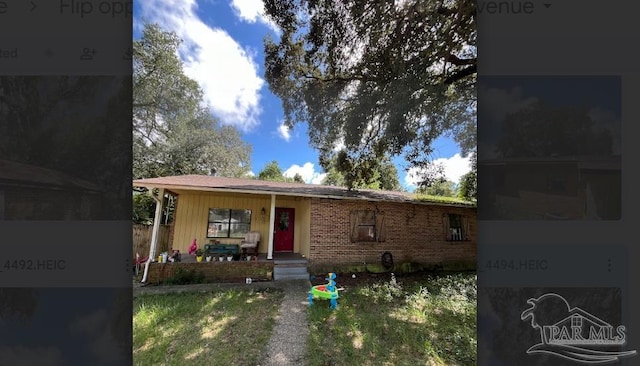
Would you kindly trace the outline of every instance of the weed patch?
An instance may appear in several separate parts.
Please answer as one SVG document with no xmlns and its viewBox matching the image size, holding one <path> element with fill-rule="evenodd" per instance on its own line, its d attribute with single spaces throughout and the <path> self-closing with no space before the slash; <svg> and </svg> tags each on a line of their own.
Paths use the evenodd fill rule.
<svg viewBox="0 0 640 366">
<path fill-rule="evenodd" d="M 427 275 L 416 280 L 406 282 L 394 276 L 341 292 L 338 309 L 331 311 L 320 302 L 310 308 L 309 315 L 311 327 L 308 356 L 310 365 L 475 365 L 477 356 L 476 347 L 476 300 L 477 294 L 476 277 L 474 273 Z"/>
<path fill-rule="evenodd" d="M 195 269 L 188 270 L 178 267 L 175 271 L 172 276 L 164 280 L 162 284 L 169 285 L 178 285 L 195 284 L 204 283 L 205 278 L 204 274 L 200 271 L 196 272 Z"/>
</svg>

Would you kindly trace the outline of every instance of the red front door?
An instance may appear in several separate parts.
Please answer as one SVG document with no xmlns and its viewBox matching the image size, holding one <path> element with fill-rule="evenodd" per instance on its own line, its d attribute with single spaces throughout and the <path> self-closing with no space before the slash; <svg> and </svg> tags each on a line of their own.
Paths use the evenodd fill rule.
<svg viewBox="0 0 640 366">
<path fill-rule="evenodd" d="M 293 208 L 276 208 L 275 211 L 274 234 L 274 252 L 292 252 L 294 245 L 294 219 L 295 217 Z"/>
</svg>

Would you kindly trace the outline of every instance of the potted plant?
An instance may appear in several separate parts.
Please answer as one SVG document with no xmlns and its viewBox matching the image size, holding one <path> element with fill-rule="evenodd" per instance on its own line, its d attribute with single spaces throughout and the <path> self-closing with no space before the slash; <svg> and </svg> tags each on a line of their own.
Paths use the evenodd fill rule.
<svg viewBox="0 0 640 366">
<path fill-rule="evenodd" d="M 202 262 L 203 258 L 203 250 L 201 249 L 197 249 L 196 252 L 196 261 L 198 262 Z"/>
<path fill-rule="evenodd" d="M 232 252 L 228 251 L 230 252 L 227 252 L 227 261 L 229 261 L 229 262 L 233 260 L 233 257 Z"/>
<path fill-rule="evenodd" d="M 210 262 L 212 260 L 212 256 L 211 255 L 207 255 L 205 258 L 206 262 Z"/>
<path fill-rule="evenodd" d="M 223 253 L 219 253 L 219 258 L 218 258 L 220 262 L 224 261 L 224 255 Z"/>
</svg>

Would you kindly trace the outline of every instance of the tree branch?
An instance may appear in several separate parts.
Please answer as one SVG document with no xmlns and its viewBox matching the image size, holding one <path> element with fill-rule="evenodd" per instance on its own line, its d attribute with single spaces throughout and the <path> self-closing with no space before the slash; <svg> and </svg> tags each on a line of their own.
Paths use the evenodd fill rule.
<svg viewBox="0 0 640 366">
<path fill-rule="evenodd" d="M 449 85 L 455 82 L 463 79 L 467 77 L 476 73 L 477 71 L 477 65 L 474 64 L 455 73 L 454 73 L 445 79 L 444 82 L 445 85 Z"/>
<path fill-rule="evenodd" d="M 311 75 L 304 75 L 304 78 L 309 79 L 311 79 L 323 82 L 333 82 L 338 81 L 342 82 L 363 81 L 371 81 L 371 79 L 367 77 L 360 75 L 352 75 L 348 77 L 342 77 L 338 76 L 330 77 L 319 77 Z"/>
<path fill-rule="evenodd" d="M 461 59 L 455 55 L 451 54 L 449 54 L 445 61 L 453 64 L 457 66 L 468 65 L 475 65 L 477 62 L 477 58 Z"/>
</svg>

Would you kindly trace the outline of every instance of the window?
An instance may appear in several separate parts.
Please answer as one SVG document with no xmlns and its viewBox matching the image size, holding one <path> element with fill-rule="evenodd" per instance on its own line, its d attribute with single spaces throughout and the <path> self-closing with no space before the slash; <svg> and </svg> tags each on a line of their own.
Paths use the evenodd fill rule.
<svg viewBox="0 0 640 366">
<path fill-rule="evenodd" d="M 468 220 L 461 215 L 455 214 L 444 214 L 443 217 L 444 230 L 445 236 L 445 240 L 450 241 L 461 241 L 468 240 Z"/>
<path fill-rule="evenodd" d="M 207 233 L 207 238 L 244 238 L 246 234 L 250 231 L 251 219 L 251 210 L 245 209 L 209 209 Z"/>
<path fill-rule="evenodd" d="M 279 230 L 282 231 L 287 231 L 289 228 L 290 221 L 289 216 L 289 211 L 284 211 L 284 210 L 280 212 L 279 224 Z"/>
<path fill-rule="evenodd" d="M 382 213 L 369 210 L 351 211 L 351 242 L 367 242 L 384 241 L 384 214 Z"/>
</svg>

